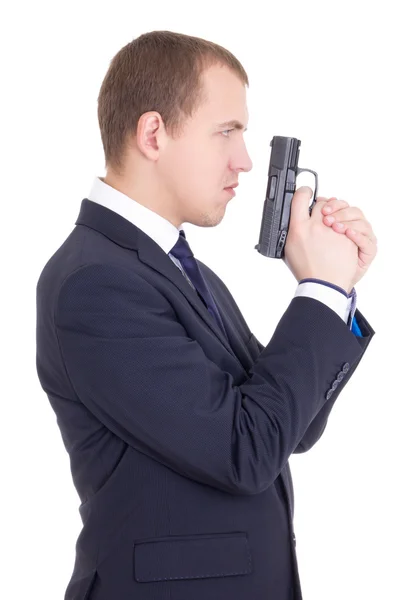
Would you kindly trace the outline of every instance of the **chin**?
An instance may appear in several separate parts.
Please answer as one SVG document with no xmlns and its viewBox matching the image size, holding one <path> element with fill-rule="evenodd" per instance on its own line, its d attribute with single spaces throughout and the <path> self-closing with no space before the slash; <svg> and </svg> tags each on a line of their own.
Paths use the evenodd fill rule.
<svg viewBox="0 0 400 600">
<path fill-rule="evenodd" d="M 218 225 L 222 218 L 221 216 L 207 214 L 203 214 L 197 219 L 196 220 L 195 224 L 199 226 L 200 227 L 213 227 L 217 225 Z"/>
</svg>

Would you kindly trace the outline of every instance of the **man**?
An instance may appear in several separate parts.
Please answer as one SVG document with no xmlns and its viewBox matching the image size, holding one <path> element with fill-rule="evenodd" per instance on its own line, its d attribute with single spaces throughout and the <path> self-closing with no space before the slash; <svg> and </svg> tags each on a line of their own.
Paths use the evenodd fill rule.
<svg viewBox="0 0 400 600">
<path fill-rule="evenodd" d="M 334 403 L 355 370 L 375 332 L 355 305 L 355 287 L 376 255 L 376 237 L 361 211 L 340 200 L 320 198 L 309 216 L 310 188 L 300 188 L 293 198 L 285 261 L 300 285 L 265 348 L 252 333 L 224 282 L 207 266 L 193 257 L 181 226 L 185 221 L 204 228 L 219 225 L 239 175 L 253 168 L 242 136 L 247 125 L 246 74 L 233 55 L 211 42 L 170 32 L 151 32 L 131 42 L 114 57 L 99 94 L 99 120 L 106 159 L 107 177 L 95 179 L 90 196 L 83 200 L 75 228 L 45 266 L 37 284 L 37 366 L 39 378 L 55 412 L 65 446 L 70 456 L 72 477 L 81 501 L 82 531 L 77 541 L 75 565 L 64 600 L 268 600 L 301 599 L 293 526 L 293 491 L 288 460 L 291 454 L 308 451 L 321 436 Z M 328 207 L 336 220 L 333 226 L 326 219 Z"/>
</svg>

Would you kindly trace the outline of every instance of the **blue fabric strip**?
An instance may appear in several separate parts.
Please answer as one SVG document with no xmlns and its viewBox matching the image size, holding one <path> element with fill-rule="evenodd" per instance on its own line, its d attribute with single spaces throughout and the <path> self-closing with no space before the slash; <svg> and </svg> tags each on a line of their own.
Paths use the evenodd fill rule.
<svg viewBox="0 0 400 600">
<path fill-rule="evenodd" d="M 353 317 L 352 326 L 351 331 L 358 337 L 363 337 L 362 333 L 359 327 L 355 317 Z"/>
</svg>

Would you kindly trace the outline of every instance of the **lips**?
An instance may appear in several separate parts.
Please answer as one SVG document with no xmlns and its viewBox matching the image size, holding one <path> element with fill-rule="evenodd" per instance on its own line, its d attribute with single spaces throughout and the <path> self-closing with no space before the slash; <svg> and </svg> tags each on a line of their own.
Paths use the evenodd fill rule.
<svg viewBox="0 0 400 600">
<path fill-rule="evenodd" d="M 224 188 L 224 192 L 225 191 L 233 197 L 236 195 L 236 194 L 233 188 L 231 187 L 229 188 Z"/>
</svg>

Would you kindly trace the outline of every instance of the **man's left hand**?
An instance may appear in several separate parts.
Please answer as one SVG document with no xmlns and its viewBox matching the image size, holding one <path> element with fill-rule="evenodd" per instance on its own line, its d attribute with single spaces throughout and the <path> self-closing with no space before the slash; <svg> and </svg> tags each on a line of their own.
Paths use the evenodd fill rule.
<svg viewBox="0 0 400 600">
<path fill-rule="evenodd" d="M 374 233 L 371 225 L 366 219 L 362 211 L 356 207 L 350 207 L 346 201 L 338 199 L 334 197 L 329 199 L 319 197 L 317 201 L 324 200 L 326 205 L 322 208 L 323 220 L 325 225 L 332 227 L 336 232 L 347 235 L 359 248 L 358 255 L 358 267 L 353 286 L 363 277 L 377 254 L 377 239 Z"/>
</svg>

